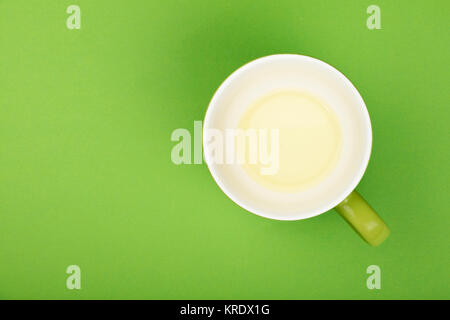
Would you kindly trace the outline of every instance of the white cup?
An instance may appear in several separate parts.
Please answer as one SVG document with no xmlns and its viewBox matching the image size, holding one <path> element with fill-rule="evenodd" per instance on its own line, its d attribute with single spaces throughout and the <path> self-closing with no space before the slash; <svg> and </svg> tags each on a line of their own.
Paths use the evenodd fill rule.
<svg viewBox="0 0 450 320">
<path fill-rule="evenodd" d="M 244 209 L 263 217 L 279 220 L 296 220 L 314 217 L 335 207 L 346 199 L 356 187 L 365 172 L 371 154 L 372 134 L 370 118 L 364 102 L 358 91 L 343 74 L 328 64 L 317 59 L 306 56 L 290 54 L 278 54 L 257 59 L 243 66 L 231 74 L 220 86 L 214 95 L 208 107 L 204 121 L 204 132 L 210 129 L 237 129 L 238 122 L 244 112 L 258 97 L 275 90 L 289 88 L 311 93 L 326 102 L 334 111 L 341 125 L 343 140 L 342 152 L 334 170 L 320 183 L 304 191 L 289 193 L 273 191 L 254 181 L 244 172 L 240 164 L 220 164 L 213 161 L 209 143 L 204 134 L 203 143 L 205 160 L 215 181 L 227 196 Z"/>
</svg>

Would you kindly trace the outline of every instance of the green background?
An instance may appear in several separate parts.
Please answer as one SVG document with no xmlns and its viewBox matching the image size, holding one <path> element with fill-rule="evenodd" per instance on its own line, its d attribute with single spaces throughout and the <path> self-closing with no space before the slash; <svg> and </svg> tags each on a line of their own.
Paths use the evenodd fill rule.
<svg viewBox="0 0 450 320">
<path fill-rule="evenodd" d="M 337 299 L 450 298 L 449 253 L 449 63 L 449 1 L 372 0 L 368 1 L 280 0 L 162 1 L 0 0 L 0 298 L 89 299 L 93 298 L 252 299 Z M 238 67 L 258 57 L 277 53 L 301 53 L 326 61 L 347 75 L 363 95 L 372 119 L 374 140 L 371 162 L 358 189 L 387 222 L 393 233 L 381 247 L 372 248 L 362 241 L 334 211 L 303 221 L 289 222 L 271 221 L 246 212 L 226 197 L 212 179 L 206 165 L 174 165 L 169 155 L 174 144 L 169 138 L 175 128 L 193 129 L 193 120 L 202 120 L 212 95 L 223 80 Z M 73 263 L 82 267 L 82 290 L 67 290 L 65 269 Z M 373 263 L 381 267 L 382 290 L 366 289 L 366 268 Z M 81 30 L 66 29 L 66 7 L 77 3 L 81 9 Z M 381 7 L 382 30 L 368 30 L 366 8 L 373 3 Z"/>
</svg>

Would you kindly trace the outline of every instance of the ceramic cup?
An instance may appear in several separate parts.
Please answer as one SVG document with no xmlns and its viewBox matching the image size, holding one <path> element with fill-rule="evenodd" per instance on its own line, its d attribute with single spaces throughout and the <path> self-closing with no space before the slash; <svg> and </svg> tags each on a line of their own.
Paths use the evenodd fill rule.
<svg viewBox="0 0 450 320">
<path fill-rule="evenodd" d="M 228 197 L 244 209 L 263 217 L 279 220 L 299 220 L 314 217 L 334 208 L 357 231 L 359 235 L 371 245 L 377 246 L 389 236 L 389 228 L 369 205 L 355 190 L 365 171 L 371 154 L 372 134 L 370 118 L 365 104 L 360 94 L 350 81 L 339 71 L 325 62 L 306 56 L 290 54 L 280 54 L 260 58 L 248 63 L 235 71 L 222 83 L 215 93 L 208 107 L 204 121 L 203 132 L 213 130 L 224 130 L 237 128 L 239 120 L 243 113 L 255 100 L 269 92 L 286 88 L 294 88 L 321 98 L 334 111 L 341 125 L 343 139 L 341 155 L 333 171 L 320 183 L 306 190 L 288 193 L 273 191 L 254 181 L 244 172 L 241 165 L 214 163 L 208 136 L 203 134 L 203 144 L 205 160 L 214 179 L 218 185 Z"/>
</svg>

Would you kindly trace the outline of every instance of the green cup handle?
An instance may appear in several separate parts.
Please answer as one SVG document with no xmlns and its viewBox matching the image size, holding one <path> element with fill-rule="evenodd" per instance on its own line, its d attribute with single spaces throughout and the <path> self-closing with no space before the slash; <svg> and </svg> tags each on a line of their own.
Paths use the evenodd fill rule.
<svg viewBox="0 0 450 320">
<path fill-rule="evenodd" d="M 378 246 L 388 237 L 390 232 L 388 227 L 384 222 L 363 198 L 354 190 L 349 196 L 338 205 L 335 209 L 366 242 L 373 246 Z"/>
</svg>

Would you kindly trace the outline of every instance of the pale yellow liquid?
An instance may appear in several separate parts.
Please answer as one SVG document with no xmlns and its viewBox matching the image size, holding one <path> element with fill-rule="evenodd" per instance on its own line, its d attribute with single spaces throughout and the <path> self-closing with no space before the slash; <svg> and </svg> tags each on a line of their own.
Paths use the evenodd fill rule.
<svg viewBox="0 0 450 320">
<path fill-rule="evenodd" d="M 239 129 L 279 129 L 279 164 L 278 171 L 271 175 L 265 175 L 261 173 L 261 167 L 268 167 L 258 160 L 256 164 L 250 164 L 247 150 L 245 164 L 242 165 L 246 173 L 255 181 L 275 191 L 294 192 L 307 189 L 322 182 L 335 168 L 340 156 L 343 142 L 341 126 L 334 111 L 319 99 L 309 94 L 293 90 L 283 90 L 274 92 L 260 98 L 247 108 L 238 124 Z"/>
</svg>

